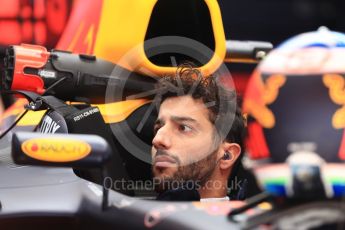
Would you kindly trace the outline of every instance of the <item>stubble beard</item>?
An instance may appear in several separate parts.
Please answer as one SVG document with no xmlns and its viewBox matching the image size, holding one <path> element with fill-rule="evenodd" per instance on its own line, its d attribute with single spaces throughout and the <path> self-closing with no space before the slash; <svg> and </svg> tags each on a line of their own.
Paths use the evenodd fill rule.
<svg viewBox="0 0 345 230">
<path fill-rule="evenodd" d="M 204 158 L 196 162 L 192 162 L 188 164 L 181 166 L 180 161 L 178 161 L 177 171 L 170 176 L 164 176 L 154 175 L 154 179 L 155 191 L 159 193 L 163 192 L 167 190 L 174 189 L 184 186 L 188 183 L 188 188 L 192 188 L 197 189 L 203 187 L 212 175 L 217 165 L 217 151 L 213 151 L 213 152 L 209 154 Z M 153 175 L 155 172 L 153 169 Z"/>
</svg>

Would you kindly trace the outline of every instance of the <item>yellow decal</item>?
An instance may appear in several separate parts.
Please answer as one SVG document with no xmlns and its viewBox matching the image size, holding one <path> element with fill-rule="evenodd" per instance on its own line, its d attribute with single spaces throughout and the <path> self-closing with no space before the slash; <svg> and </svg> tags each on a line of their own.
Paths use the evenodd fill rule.
<svg viewBox="0 0 345 230">
<path fill-rule="evenodd" d="M 36 138 L 30 139 L 25 141 L 21 146 L 22 151 L 27 155 L 35 159 L 44 161 L 53 162 L 68 162 L 80 160 L 90 154 L 91 150 L 91 146 L 87 143 L 76 139 L 58 138 Z"/>
<path fill-rule="evenodd" d="M 99 108 L 102 115 L 106 123 L 115 123 L 123 121 L 137 109 L 142 106 L 150 102 L 145 99 L 138 99 L 136 100 L 130 100 L 117 102 L 113 103 L 103 104 L 95 104 L 91 105 Z M 42 110 L 43 111 L 29 111 L 21 120 L 18 124 L 18 126 L 32 126 L 36 125 L 40 122 L 46 111 Z M 20 115 L 18 111 L 12 115 L 18 116 Z M 74 104 L 81 104 L 79 103 L 71 103 Z M 20 112 L 24 111 L 22 109 Z"/>
<path fill-rule="evenodd" d="M 273 103 L 277 98 L 279 93 L 279 89 L 284 85 L 286 81 L 286 77 L 283 75 L 276 74 L 278 75 L 273 75 L 269 77 L 266 81 L 266 83 L 262 83 L 260 88 L 262 97 L 262 103 L 252 100 L 248 100 L 248 99 L 244 101 L 244 107 L 247 113 L 254 117 L 258 123 L 262 125 L 265 128 L 273 128 L 275 125 L 275 118 L 273 112 L 266 106 Z"/>
<path fill-rule="evenodd" d="M 267 104 L 271 104 L 275 101 L 278 96 L 279 90 L 285 83 L 286 81 L 286 77 L 282 75 L 274 75 L 272 76 L 271 76 L 267 79 L 264 90 L 263 99 L 266 105 Z"/>
<path fill-rule="evenodd" d="M 327 74 L 323 76 L 323 82 L 329 90 L 329 94 L 332 101 L 337 104 L 342 106 L 342 108 L 338 109 L 334 114 L 332 118 L 332 126 L 336 129 L 341 129 L 345 128 L 345 80 L 343 76 L 336 74 Z"/>
<path fill-rule="evenodd" d="M 87 46 L 87 48 L 86 53 L 89 54 L 91 53 L 91 51 L 94 35 L 94 25 L 93 23 L 90 27 L 84 40 L 84 44 L 88 45 Z"/>
<path fill-rule="evenodd" d="M 17 101 L 4 111 L 3 115 L 3 119 L 5 119 L 9 117 L 16 116 L 21 113 L 24 112 L 24 105 L 28 104 L 28 102 L 27 100 L 23 98 L 18 98 Z"/>
<path fill-rule="evenodd" d="M 82 21 L 77 30 L 76 34 L 73 38 L 72 42 L 70 44 L 67 49 L 69 51 L 73 51 L 79 38 L 81 33 L 83 30 L 84 25 L 84 21 Z"/>
<path fill-rule="evenodd" d="M 254 102 L 255 101 L 247 100 L 246 100 L 244 105 L 247 109 L 248 113 L 249 114 L 256 119 L 256 121 L 260 124 L 265 128 L 273 128 L 275 124 L 275 119 L 274 115 L 271 110 L 266 107 L 268 106 L 264 106 Z"/>
</svg>

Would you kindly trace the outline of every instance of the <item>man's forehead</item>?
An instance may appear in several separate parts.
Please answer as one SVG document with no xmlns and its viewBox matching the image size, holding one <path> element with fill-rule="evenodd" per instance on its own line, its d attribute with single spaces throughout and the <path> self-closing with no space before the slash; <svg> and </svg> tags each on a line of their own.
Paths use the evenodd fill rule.
<svg viewBox="0 0 345 230">
<path fill-rule="evenodd" d="M 208 110 L 201 99 L 193 99 L 191 96 L 187 95 L 188 96 L 184 96 L 174 97 L 168 98 L 161 104 L 159 114 L 159 118 L 169 118 L 173 116 L 180 117 L 190 117 L 195 119 L 196 120 L 201 120 L 199 119 L 204 118 L 208 119 Z"/>
</svg>

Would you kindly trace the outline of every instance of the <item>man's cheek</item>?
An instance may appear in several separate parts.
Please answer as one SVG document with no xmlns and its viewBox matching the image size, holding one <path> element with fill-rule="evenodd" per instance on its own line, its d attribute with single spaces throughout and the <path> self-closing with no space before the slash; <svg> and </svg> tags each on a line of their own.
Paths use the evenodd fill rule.
<svg viewBox="0 0 345 230">
<path fill-rule="evenodd" d="M 208 155 L 208 151 L 206 154 L 205 149 L 205 147 L 201 147 L 200 149 L 199 147 L 189 151 L 182 157 L 180 157 L 180 166 L 184 166 L 185 167 L 195 163 L 205 158 L 206 155 Z"/>
<path fill-rule="evenodd" d="M 153 159 L 156 153 L 156 151 L 154 147 L 152 147 L 151 150 L 151 158 Z"/>
</svg>

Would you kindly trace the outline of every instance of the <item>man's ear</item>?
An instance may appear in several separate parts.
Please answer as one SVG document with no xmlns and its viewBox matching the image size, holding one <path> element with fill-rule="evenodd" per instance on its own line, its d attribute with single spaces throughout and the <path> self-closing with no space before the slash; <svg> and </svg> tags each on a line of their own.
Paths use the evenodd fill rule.
<svg viewBox="0 0 345 230">
<path fill-rule="evenodd" d="M 241 153 L 241 146 L 236 143 L 232 143 L 224 142 L 222 145 L 223 157 L 219 159 L 219 165 L 221 169 L 226 170 L 232 167 L 240 155 Z M 224 157 L 224 156 L 228 155 L 228 157 Z"/>
</svg>

